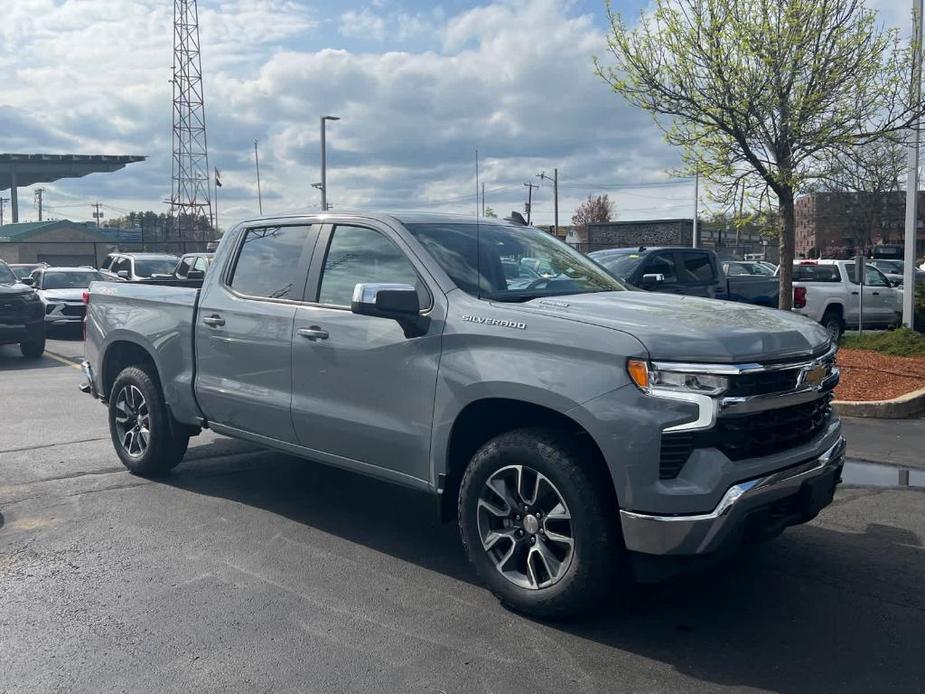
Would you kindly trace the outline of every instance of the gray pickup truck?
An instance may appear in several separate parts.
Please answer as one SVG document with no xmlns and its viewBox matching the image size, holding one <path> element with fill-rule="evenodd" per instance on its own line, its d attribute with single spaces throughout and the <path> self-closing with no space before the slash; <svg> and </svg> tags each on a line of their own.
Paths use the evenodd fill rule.
<svg viewBox="0 0 925 694">
<path fill-rule="evenodd" d="M 84 391 L 108 403 L 111 438 L 124 466 L 137 475 L 163 474 L 181 462 L 190 437 L 203 428 L 435 494 L 445 520 L 457 519 L 466 552 L 478 575 L 505 604 L 534 615 L 553 618 L 593 608 L 620 590 L 639 558 L 713 555 L 810 519 L 831 501 L 842 468 L 845 443 L 830 400 L 838 378 L 834 348 L 821 326 L 799 315 L 709 299 L 630 291 L 590 260 L 539 229 L 499 221 L 426 214 L 369 215 L 330 214 L 250 220 L 226 233 L 201 287 L 97 282 L 89 288 Z M 503 265 L 536 258 L 555 272 L 510 286 Z"/>
</svg>

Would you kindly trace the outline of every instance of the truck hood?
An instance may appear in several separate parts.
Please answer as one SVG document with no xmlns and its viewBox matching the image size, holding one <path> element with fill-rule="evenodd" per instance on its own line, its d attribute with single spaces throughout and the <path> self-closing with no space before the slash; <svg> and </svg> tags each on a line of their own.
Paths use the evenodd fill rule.
<svg viewBox="0 0 925 694">
<path fill-rule="evenodd" d="M 32 288 L 26 285 L 18 283 L 12 285 L 0 283 L 0 297 L 19 296 L 28 294 L 32 292 Z"/>
<path fill-rule="evenodd" d="M 534 299 L 516 307 L 526 313 L 537 313 L 622 331 L 640 339 L 653 360 L 718 363 L 764 362 L 820 352 L 828 342 L 826 331 L 816 322 L 793 313 L 733 302 L 646 292 L 624 291 Z"/>
<path fill-rule="evenodd" d="M 85 289 L 77 288 L 67 288 L 65 289 L 59 289 L 39 290 L 40 295 L 47 300 L 72 301 L 82 301 L 82 294 Z"/>
</svg>

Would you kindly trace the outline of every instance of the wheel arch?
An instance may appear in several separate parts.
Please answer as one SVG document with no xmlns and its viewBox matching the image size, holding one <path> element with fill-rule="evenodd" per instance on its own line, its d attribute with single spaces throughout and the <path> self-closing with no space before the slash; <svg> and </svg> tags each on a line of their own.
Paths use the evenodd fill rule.
<svg viewBox="0 0 925 694">
<path fill-rule="evenodd" d="M 120 372 L 130 366 L 143 366 L 151 370 L 151 375 L 163 394 L 163 386 L 160 381 L 160 373 L 153 352 L 135 341 L 127 339 L 115 339 L 107 345 L 101 360 L 101 371 L 100 378 L 103 396 L 108 399 L 113 385 Z"/>
<path fill-rule="evenodd" d="M 466 404 L 457 414 L 454 420 L 446 443 L 440 506 L 440 518 L 445 522 L 453 520 L 456 514 L 458 495 L 463 474 L 471 458 L 479 448 L 492 438 L 508 431 L 526 427 L 542 427 L 563 432 L 578 438 L 588 452 L 586 464 L 596 466 L 596 471 L 606 474 L 616 510 L 616 491 L 602 451 L 588 430 L 573 418 L 552 407 L 521 399 L 504 397 L 482 397 Z"/>
</svg>

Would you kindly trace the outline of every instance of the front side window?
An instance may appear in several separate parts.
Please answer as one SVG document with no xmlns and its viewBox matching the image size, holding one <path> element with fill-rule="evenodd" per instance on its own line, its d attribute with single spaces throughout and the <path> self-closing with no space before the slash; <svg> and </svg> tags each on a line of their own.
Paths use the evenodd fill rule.
<svg viewBox="0 0 925 694">
<path fill-rule="evenodd" d="M 350 306 L 355 286 L 360 283 L 397 283 L 410 285 L 417 289 L 423 306 L 429 301 L 422 283 L 409 260 L 399 248 L 382 234 L 369 228 L 342 225 L 338 225 L 333 232 L 325 260 L 318 299 L 319 303 L 337 306 Z"/>
<path fill-rule="evenodd" d="M 889 286 L 889 283 L 881 272 L 872 266 L 866 266 L 867 275 L 866 276 L 866 281 L 869 286 L 880 287 Z"/>
<path fill-rule="evenodd" d="M 538 297 L 623 290 L 623 285 L 594 262 L 558 239 L 536 228 L 497 223 L 451 223 L 410 223 L 405 225 L 459 288 L 476 297 L 500 301 L 527 301 Z M 528 282 L 519 277 L 510 278 L 504 267 L 512 263 L 522 264 L 537 273 L 538 277 Z"/>
<path fill-rule="evenodd" d="M 668 254 L 658 254 L 651 258 L 647 264 L 645 270 L 645 274 L 658 274 L 663 275 L 665 282 L 677 282 L 678 280 L 676 265 L 672 256 Z"/>
<path fill-rule="evenodd" d="M 242 294 L 255 297 L 282 299 L 299 299 L 305 278 L 299 274 L 299 263 L 306 242 L 309 226 L 284 226 L 278 227 L 248 229 L 243 237 L 234 271 L 229 283 L 232 288 Z"/>
</svg>

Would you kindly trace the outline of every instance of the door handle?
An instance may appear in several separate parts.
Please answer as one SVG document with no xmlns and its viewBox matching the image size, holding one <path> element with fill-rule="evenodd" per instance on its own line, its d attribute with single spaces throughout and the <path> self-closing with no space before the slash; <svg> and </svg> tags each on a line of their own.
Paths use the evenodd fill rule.
<svg viewBox="0 0 925 694">
<path fill-rule="evenodd" d="M 857 291 L 851 291 L 852 295 L 857 295 L 860 293 Z"/>
<path fill-rule="evenodd" d="M 214 314 L 210 316 L 206 316 L 202 318 L 203 323 L 211 327 L 220 327 L 225 325 L 225 321 L 220 315 Z"/>
<path fill-rule="evenodd" d="M 301 328 L 296 331 L 301 336 L 311 341 L 328 339 L 329 333 L 318 326 L 312 326 L 309 328 Z"/>
<path fill-rule="evenodd" d="M 880 293 L 875 291 L 876 292 L 872 292 L 872 295 L 875 296 L 879 296 Z"/>
</svg>

